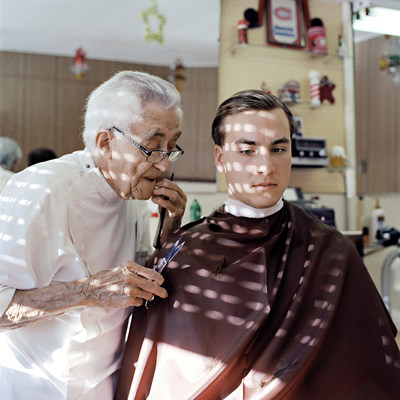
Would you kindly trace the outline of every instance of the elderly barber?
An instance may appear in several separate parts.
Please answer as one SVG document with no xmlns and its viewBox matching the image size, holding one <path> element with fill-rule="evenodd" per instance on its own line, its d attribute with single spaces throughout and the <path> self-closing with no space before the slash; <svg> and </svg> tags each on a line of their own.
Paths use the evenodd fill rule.
<svg viewBox="0 0 400 400">
<path fill-rule="evenodd" d="M 122 71 L 95 89 L 87 101 L 84 133 L 85 149 L 29 168 L 13 176 L 0 198 L 0 394 L 6 399 L 112 399 L 119 369 L 130 306 L 139 306 L 156 296 L 166 298 L 162 275 L 141 265 L 150 249 L 148 210 L 145 200 L 151 198 L 153 202 L 167 209 L 163 233 L 164 237 L 179 227 L 186 203 L 186 196 L 176 184 L 162 177 L 169 169 L 171 161 L 175 161 L 183 152 L 177 143 L 181 133 L 181 119 L 180 96 L 174 86 L 158 77 L 134 71 Z"/>
</svg>

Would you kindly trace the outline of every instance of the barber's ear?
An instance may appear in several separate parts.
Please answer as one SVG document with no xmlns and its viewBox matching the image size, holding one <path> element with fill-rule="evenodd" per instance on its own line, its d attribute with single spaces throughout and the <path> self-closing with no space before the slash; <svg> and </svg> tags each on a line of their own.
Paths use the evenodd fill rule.
<svg viewBox="0 0 400 400">
<path fill-rule="evenodd" d="M 97 133 L 96 138 L 96 146 L 98 150 L 103 156 L 110 152 L 111 155 L 111 144 L 112 134 L 108 131 L 101 131 Z"/>
<path fill-rule="evenodd" d="M 216 145 L 214 147 L 214 151 L 215 165 L 219 173 L 224 173 L 225 171 L 225 166 L 223 162 L 222 146 Z"/>
<path fill-rule="evenodd" d="M 17 158 L 12 165 L 11 171 L 15 173 L 18 172 L 18 165 L 19 161 Z"/>
</svg>

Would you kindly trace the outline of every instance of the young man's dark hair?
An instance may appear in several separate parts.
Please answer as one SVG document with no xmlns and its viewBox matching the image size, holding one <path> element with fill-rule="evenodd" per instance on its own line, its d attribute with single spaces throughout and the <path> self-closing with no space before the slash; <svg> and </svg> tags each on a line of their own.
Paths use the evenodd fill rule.
<svg viewBox="0 0 400 400">
<path fill-rule="evenodd" d="M 225 133 L 221 126 L 226 116 L 231 115 L 245 111 L 258 110 L 270 111 L 275 109 L 280 108 L 285 112 L 289 122 L 291 137 L 295 130 L 295 124 L 292 113 L 286 104 L 282 102 L 279 98 L 269 93 L 259 90 L 246 90 L 244 91 L 240 91 L 221 103 L 218 109 L 212 125 L 212 137 L 216 145 L 223 145 Z"/>
</svg>

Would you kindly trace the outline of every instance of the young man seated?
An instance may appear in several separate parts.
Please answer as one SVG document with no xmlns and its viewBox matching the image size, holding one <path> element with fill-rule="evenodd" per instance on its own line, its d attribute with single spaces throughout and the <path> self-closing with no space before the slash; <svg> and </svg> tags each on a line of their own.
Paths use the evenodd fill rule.
<svg viewBox="0 0 400 400">
<path fill-rule="evenodd" d="M 146 307 L 136 308 L 131 332 L 126 346 L 116 399 L 160 399 L 199 400 L 238 399 L 333 400 L 400 399 L 400 355 L 395 340 L 396 330 L 354 245 L 337 230 L 322 223 L 291 203 L 281 200 L 289 181 L 291 166 L 291 137 L 294 128 L 293 117 L 287 106 L 274 96 L 261 91 L 251 90 L 235 94 L 220 105 L 212 127 L 212 135 L 215 142 L 215 163 L 219 172 L 225 173 L 228 186 L 228 198 L 222 206 L 210 215 L 183 227 L 175 233 L 151 261 L 149 267 L 159 262 L 179 237 L 185 245 L 164 270 L 165 286 L 169 293 L 168 299 L 157 298 Z"/>
</svg>

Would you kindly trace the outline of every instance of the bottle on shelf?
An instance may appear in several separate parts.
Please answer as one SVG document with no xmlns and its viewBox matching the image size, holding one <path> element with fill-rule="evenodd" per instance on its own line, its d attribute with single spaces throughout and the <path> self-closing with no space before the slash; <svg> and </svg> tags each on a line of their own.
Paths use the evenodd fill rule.
<svg viewBox="0 0 400 400">
<path fill-rule="evenodd" d="M 371 243 L 375 243 L 375 245 L 378 241 L 376 237 L 377 231 L 382 228 L 383 228 L 385 220 L 385 213 L 380 204 L 379 198 L 376 198 L 375 207 L 371 214 L 370 236 L 370 239 Z"/>
<path fill-rule="evenodd" d="M 201 207 L 197 200 L 198 199 L 194 199 L 190 207 L 190 220 L 191 222 L 197 220 L 201 218 Z"/>
</svg>

